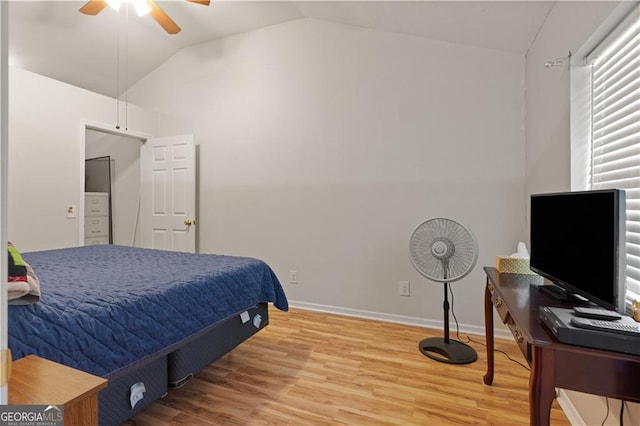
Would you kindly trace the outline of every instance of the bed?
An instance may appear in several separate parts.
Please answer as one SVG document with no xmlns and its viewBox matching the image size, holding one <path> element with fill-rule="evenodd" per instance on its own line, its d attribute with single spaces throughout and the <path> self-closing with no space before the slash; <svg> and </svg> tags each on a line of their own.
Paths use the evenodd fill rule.
<svg viewBox="0 0 640 426">
<path fill-rule="evenodd" d="M 214 361 L 263 328 L 268 324 L 268 302 L 282 310 L 288 310 L 288 302 L 278 279 L 266 263 L 254 258 L 201 254 L 193 254 L 110 245 L 101 245 L 24 253 L 23 257 L 36 272 L 41 284 L 41 301 L 23 306 L 9 306 L 8 320 L 9 346 L 15 360 L 31 353 L 107 379 L 110 385 L 99 393 L 99 416 L 101 425 L 120 424 L 166 393 L 169 386 L 180 386 L 200 369 Z"/>
</svg>

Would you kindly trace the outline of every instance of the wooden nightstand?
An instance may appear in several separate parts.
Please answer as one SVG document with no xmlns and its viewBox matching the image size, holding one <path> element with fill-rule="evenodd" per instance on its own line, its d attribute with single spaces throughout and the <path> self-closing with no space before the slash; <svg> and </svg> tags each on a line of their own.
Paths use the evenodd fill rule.
<svg viewBox="0 0 640 426">
<path fill-rule="evenodd" d="M 32 355 L 13 361 L 12 368 L 8 389 L 8 401 L 10 405 L 30 405 L 35 404 L 58 405 L 64 406 L 64 426 L 77 425 L 98 425 L 98 392 L 108 385 L 108 380 Z"/>
</svg>

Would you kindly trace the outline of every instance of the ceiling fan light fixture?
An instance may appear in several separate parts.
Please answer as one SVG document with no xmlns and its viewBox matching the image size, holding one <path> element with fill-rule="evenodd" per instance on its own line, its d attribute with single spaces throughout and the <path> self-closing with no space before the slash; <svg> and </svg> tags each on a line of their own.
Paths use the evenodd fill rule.
<svg viewBox="0 0 640 426">
<path fill-rule="evenodd" d="M 122 0 L 106 0 L 107 4 L 112 8 L 117 11 L 119 11 L 120 5 L 122 4 Z"/>
<path fill-rule="evenodd" d="M 123 2 L 129 3 L 133 3 L 139 16 L 150 14 L 153 19 L 169 34 L 176 34 L 180 32 L 180 28 L 154 0 L 88 0 L 79 10 L 79 12 L 88 15 L 95 16 L 108 6 L 110 6 L 118 12 L 120 7 Z M 185 0 L 190 2 L 207 6 L 210 4 L 210 0 Z"/>
<path fill-rule="evenodd" d="M 138 16 L 142 16 L 146 15 L 151 12 L 151 8 L 147 1 L 148 0 L 134 0 L 134 5 L 136 9 Z"/>
</svg>

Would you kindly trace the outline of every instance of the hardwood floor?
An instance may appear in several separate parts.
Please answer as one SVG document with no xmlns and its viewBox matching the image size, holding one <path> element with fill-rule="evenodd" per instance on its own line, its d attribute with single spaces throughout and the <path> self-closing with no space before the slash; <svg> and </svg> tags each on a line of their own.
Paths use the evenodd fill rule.
<svg viewBox="0 0 640 426">
<path fill-rule="evenodd" d="M 471 345 L 478 353 L 478 361 L 465 365 L 450 365 L 432 360 L 419 353 L 418 343 L 422 338 L 442 335 L 442 331 L 295 309 L 285 313 L 270 308 L 270 323 L 268 327 L 202 371 L 181 388 L 171 389 L 166 397 L 156 402 L 127 422 L 128 425 L 190 424 L 197 425 L 455 425 L 528 425 L 528 371 L 502 354 L 496 353 L 496 373 L 493 386 L 484 385 L 482 379 L 486 369 L 486 356 L 482 338 L 474 336 Z M 496 339 L 496 348 L 505 351 L 514 359 L 526 364 L 514 341 Z M 552 425 L 570 425 L 555 401 L 552 416 Z"/>
</svg>

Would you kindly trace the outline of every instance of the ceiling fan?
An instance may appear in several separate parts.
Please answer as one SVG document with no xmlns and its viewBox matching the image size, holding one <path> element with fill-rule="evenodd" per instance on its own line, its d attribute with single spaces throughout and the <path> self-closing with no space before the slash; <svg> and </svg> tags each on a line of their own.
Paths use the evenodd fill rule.
<svg viewBox="0 0 640 426">
<path fill-rule="evenodd" d="M 141 16 L 150 13 L 154 20 L 169 34 L 175 34 L 181 31 L 180 27 L 156 4 L 154 0 L 90 0 L 79 9 L 80 12 L 87 15 L 96 15 L 104 9 L 108 5 L 118 10 L 122 2 L 132 2 L 136 8 L 138 15 Z M 186 1 L 207 6 L 210 4 L 210 0 L 184 0 Z"/>
</svg>

